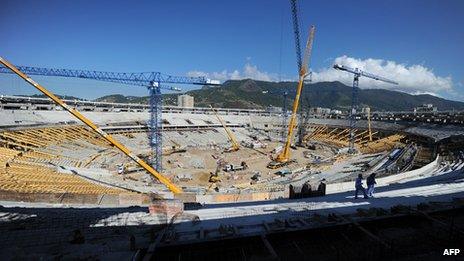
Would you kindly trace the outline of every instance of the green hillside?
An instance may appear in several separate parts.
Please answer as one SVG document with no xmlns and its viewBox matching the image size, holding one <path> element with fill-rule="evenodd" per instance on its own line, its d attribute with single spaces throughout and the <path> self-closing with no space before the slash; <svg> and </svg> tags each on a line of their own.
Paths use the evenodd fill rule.
<svg viewBox="0 0 464 261">
<path fill-rule="evenodd" d="M 270 94 L 269 92 L 280 92 L 285 90 L 289 92 L 288 104 L 292 103 L 297 83 L 293 82 L 271 82 L 248 80 L 231 80 L 224 82 L 223 86 L 215 87 L 203 87 L 203 88 L 186 92 L 195 98 L 195 106 L 200 107 L 206 107 L 211 104 L 216 107 L 235 108 L 265 108 L 269 106 L 273 106 L 282 107 L 282 95 Z M 381 89 L 358 89 L 358 98 L 360 106 L 369 106 L 374 110 L 410 110 L 425 103 L 431 103 L 438 107 L 439 110 L 464 110 L 464 102 L 452 101 L 430 95 L 413 95 L 401 92 Z M 312 107 L 326 107 L 336 109 L 348 109 L 351 103 L 351 94 L 352 88 L 339 82 L 319 82 L 312 84 L 306 84 L 303 89 L 302 102 L 308 97 Z M 117 95 L 108 95 L 95 100 L 97 101 L 131 103 L 148 103 L 148 97 L 140 97 Z M 164 104 L 169 105 L 177 105 L 177 94 L 164 94 Z M 269 91 L 264 94 L 263 91 Z"/>
</svg>

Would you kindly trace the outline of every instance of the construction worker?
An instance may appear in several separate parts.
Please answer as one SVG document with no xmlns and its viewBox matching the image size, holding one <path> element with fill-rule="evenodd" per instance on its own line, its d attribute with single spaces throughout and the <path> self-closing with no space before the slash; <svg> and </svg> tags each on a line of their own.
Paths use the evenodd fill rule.
<svg viewBox="0 0 464 261">
<path fill-rule="evenodd" d="M 291 183 L 289 186 L 289 197 L 290 199 L 294 199 L 295 197 L 295 190 L 293 185 Z"/>
<path fill-rule="evenodd" d="M 373 197 L 374 189 L 376 182 L 375 178 L 376 174 L 377 173 L 372 173 L 372 174 L 368 176 L 366 180 L 367 188 L 367 193 L 369 197 Z"/>
<path fill-rule="evenodd" d="M 325 185 L 326 180 L 324 177 L 320 182 L 320 184 L 318 186 L 318 195 L 321 196 L 325 196 L 326 194 L 326 183 Z"/>
<path fill-rule="evenodd" d="M 121 175 L 124 173 L 124 165 L 123 164 L 119 164 L 118 167 L 118 174 Z"/>
<path fill-rule="evenodd" d="M 366 193 L 366 191 L 364 187 L 363 188 L 362 179 L 363 179 L 362 174 L 359 174 L 356 180 L 355 181 L 355 200 L 356 198 L 357 200 L 359 191 L 362 191 L 363 194 L 365 199 L 369 198 L 368 197 Z"/>
<path fill-rule="evenodd" d="M 309 182 L 305 182 L 302 187 L 301 190 L 301 196 L 302 198 L 306 198 L 311 197 L 311 184 L 310 186 Z"/>
</svg>

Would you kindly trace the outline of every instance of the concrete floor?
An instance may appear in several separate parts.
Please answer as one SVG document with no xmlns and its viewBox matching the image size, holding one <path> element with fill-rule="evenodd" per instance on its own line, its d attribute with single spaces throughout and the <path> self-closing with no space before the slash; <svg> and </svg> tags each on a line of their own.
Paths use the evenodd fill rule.
<svg viewBox="0 0 464 261">
<path fill-rule="evenodd" d="M 375 198 L 355 200 L 351 189 L 322 197 L 292 200 L 286 199 L 267 201 L 213 204 L 207 204 L 198 209 L 185 210 L 170 229 L 170 235 L 176 237 L 175 241 L 161 241 L 162 245 L 180 244 L 200 240 L 215 240 L 215 237 L 221 238 L 225 235 L 217 232 L 233 226 L 238 236 L 246 236 L 265 233 L 263 223 L 281 222 L 292 224 L 291 220 L 300 219 L 333 213 L 340 215 L 356 213 L 361 209 L 379 208 L 386 209 L 399 205 L 412 206 L 426 202 L 449 202 L 456 198 L 464 198 L 464 163 L 455 163 L 454 170 L 441 165 L 432 171 L 385 186 L 377 188 Z M 71 206 L 14 202 L 0 202 L 0 243 L 3 253 L 23 258 L 22 252 L 35 253 L 39 256 L 53 256 L 56 252 L 72 258 L 93 256 L 102 258 L 108 255 L 117 255 L 130 256 L 129 243 L 129 236 L 134 235 L 138 249 L 146 247 L 153 241 L 154 225 L 166 223 L 162 217 L 149 215 L 146 207 Z M 86 242 L 82 246 L 68 243 L 77 228 L 86 235 Z"/>
</svg>

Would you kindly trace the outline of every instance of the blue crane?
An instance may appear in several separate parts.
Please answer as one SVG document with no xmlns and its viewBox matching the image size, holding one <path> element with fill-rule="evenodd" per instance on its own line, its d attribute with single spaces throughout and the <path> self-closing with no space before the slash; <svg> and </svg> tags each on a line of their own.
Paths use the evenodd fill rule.
<svg viewBox="0 0 464 261">
<path fill-rule="evenodd" d="M 152 72 L 130 73 L 81 70 L 67 69 L 45 68 L 25 66 L 15 66 L 21 71 L 29 75 L 50 76 L 88 79 L 129 85 L 142 86 L 148 88 L 150 96 L 149 106 L 150 108 L 150 116 L 148 124 L 149 132 L 149 142 L 154 154 L 152 165 L 158 172 L 162 172 L 162 120 L 161 116 L 162 110 L 162 100 L 161 89 L 180 91 L 180 89 L 168 86 L 163 84 L 180 84 L 203 85 L 219 85 L 219 81 L 211 80 L 205 77 L 194 77 L 174 76 L 168 75 L 158 72 Z M 10 74 L 14 72 L 3 66 L 0 66 L 0 73 L 6 73 Z"/>
<path fill-rule="evenodd" d="M 297 0 L 290 0 L 291 9 L 292 15 L 292 19 L 294 32 L 295 44 L 296 56 L 297 62 L 298 70 L 300 73 L 303 67 L 302 63 L 302 59 L 300 43 L 300 31 L 299 26 L 300 28 L 299 15 L 297 5 Z"/>
<path fill-rule="evenodd" d="M 359 87 L 359 78 L 362 76 L 376 80 L 396 85 L 398 85 L 398 83 L 394 81 L 388 79 L 374 74 L 363 71 L 357 68 L 353 68 L 343 65 L 336 64 L 332 67 L 335 69 L 348 72 L 353 74 L 354 76 L 353 82 L 352 95 L 351 108 L 349 117 L 350 137 L 349 149 L 349 153 L 354 153 L 355 151 L 354 145 L 355 141 L 355 135 L 354 130 L 356 123 L 356 118 L 355 113 L 356 115 L 357 99 L 357 91 Z"/>
</svg>

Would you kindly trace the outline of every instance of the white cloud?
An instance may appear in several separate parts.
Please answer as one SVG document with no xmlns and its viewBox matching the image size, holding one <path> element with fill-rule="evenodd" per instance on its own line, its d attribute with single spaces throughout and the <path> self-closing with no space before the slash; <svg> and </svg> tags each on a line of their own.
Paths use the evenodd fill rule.
<svg viewBox="0 0 464 261">
<path fill-rule="evenodd" d="M 380 88 L 396 90 L 407 92 L 412 94 L 427 93 L 437 96 L 437 92 L 450 92 L 453 88 L 453 83 L 451 77 L 443 77 L 435 75 L 432 70 L 422 65 L 410 65 L 400 64 L 393 61 L 387 61 L 380 59 L 373 59 L 371 58 L 363 60 L 346 56 L 342 56 L 335 59 L 333 63 L 342 64 L 354 68 L 358 68 L 365 71 L 394 80 L 400 85 L 394 85 L 362 77 L 359 84 L 360 88 Z M 351 86 L 353 79 L 353 75 L 346 72 L 336 70 L 332 68 L 325 68 L 313 73 L 313 82 L 326 81 L 339 81 Z"/>
<path fill-rule="evenodd" d="M 334 59 L 331 57 L 332 64 L 340 64 L 355 68 L 393 80 L 399 83 L 399 85 L 393 85 L 364 77 L 360 79 L 359 87 L 364 89 L 369 88 L 378 88 L 396 90 L 406 92 L 412 94 L 430 94 L 436 96 L 443 92 L 450 93 L 454 93 L 452 77 L 442 77 L 435 74 L 433 70 L 422 65 L 407 65 L 385 60 L 368 58 L 364 60 L 345 56 L 341 56 Z M 251 64 L 247 57 L 247 62 L 241 70 L 235 70 L 231 71 L 225 70 L 218 72 L 191 71 L 186 74 L 189 76 L 205 76 L 211 79 L 223 81 L 231 79 L 244 79 L 249 78 L 257 80 L 270 81 L 279 81 L 278 74 L 265 72 L 259 70 L 258 66 Z M 314 72 L 312 78 L 313 82 L 330 81 L 339 81 L 349 86 L 352 86 L 353 74 L 333 69 L 331 66 Z M 293 79 L 284 79 L 288 81 Z"/>
<path fill-rule="evenodd" d="M 438 97 L 443 98 L 442 96 L 438 94 L 433 92 L 423 91 L 414 91 L 416 92 L 412 92 L 411 94 L 416 95 L 422 95 L 426 94 Z"/>
<path fill-rule="evenodd" d="M 191 77 L 204 76 L 216 80 L 225 81 L 230 79 L 234 80 L 243 79 L 248 79 L 248 78 L 257 80 L 268 81 L 277 81 L 278 79 L 277 75 L 268 72 L 260 71 L 258 67 L 249 63 L 246 63 L 241 71 L 237 70 L 230 71 L 226 70 L 219 72 L 210 72 L 196 71 L 196 70 L 187 72 L 187 76 Z"/>
</svg>

